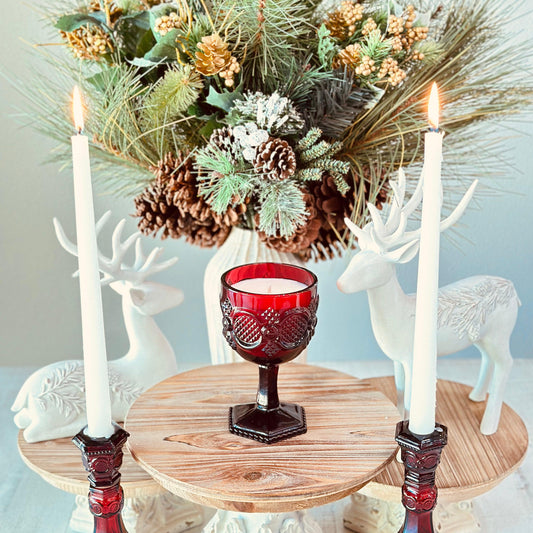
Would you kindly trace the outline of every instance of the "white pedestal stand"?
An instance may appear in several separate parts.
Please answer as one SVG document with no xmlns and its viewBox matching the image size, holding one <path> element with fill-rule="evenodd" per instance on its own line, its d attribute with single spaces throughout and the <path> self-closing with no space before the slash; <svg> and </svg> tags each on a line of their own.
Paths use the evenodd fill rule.
<svg viewBox="0 0 533 533">
<path fill-rule="evenodd" d="M 351 498 L 350 505 L 345 508 L 343 520 L 344 526 L 355 533 L 397 533 L 403 523 L 405 512 L 403 505 L 399 502 L 392 502 L 381 500 L 356 492 Z M 465 501 L 457 503 L 438 504 L 433 514 L 434 526 L 438 533 L 481 533 L 480 525 L 474 514 L 472 501 Z"/>
<path fill-rule="evenodd" d="M 164 493 L 160 495 L 134 498 L 126 498 L 122 512 L 122 517 L 128 533 L 181 533 L 200 525 L 205 521 L 204 514 L 200 506 L 186 501 L 170 493 Z M 88 507 L 88 501 L 86 496 L 77 495 L 75 508 L 70 519 L 69 527 L 74 531 L 80 533 L 92 533 L 94 529 L 94 518 Z"/>
<path fill-rule="evenodd" d="M 305 511 L 299 511 L 279 514 L 267 513 L 241 513 L 230 511 L 218 510 L 209 522 L 203 529 L 203 533 L 323 533 L 322 529 L 316 521 Z"/>
</svg>

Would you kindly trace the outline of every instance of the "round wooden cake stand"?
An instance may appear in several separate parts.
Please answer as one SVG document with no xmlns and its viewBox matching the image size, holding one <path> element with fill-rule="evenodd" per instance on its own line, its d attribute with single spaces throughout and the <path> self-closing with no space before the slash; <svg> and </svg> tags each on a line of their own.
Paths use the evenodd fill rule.
<svg viewBox="0 0 533 533">
<path fill-rule="evenodd" d="M 125 501 L 122 517 L 129 533 L 179 533 L 204 522 L 204 515 L 200 507 L 167 492 L 133 460 L 128 450 L 124 447 L 124 457 L 121 469 L 121 485 L 124 491 Z M 70 521 L 70 527 L 73 531 L 92 533 L 94 528 L 94 516 L 89 512 L 87 496 L 89 488 L 87 473 L 83 466 L 80 451 L 72 442 L 71 437 L 33 443 L 26 443 L 20 430 L 18 437 L 18 448 L 24 463 L 51 485 L 59 489 L 76 495 L 76 505 Z"/>
<path fill-rule="evenodd" d="M 448 442 L 443 451 L 437 472 L 438 504 L 434 514 L 435 531 L 451 533 L 468 533 L 482 531 L 472 512 L 472 499 L 492 489 L 520 466 L 526 454 L 528 446 L 528 432 L 522 420 L 508 405 L 503 404 L 498 432 L 490 436 L 482 435 L 479 429 L 486 402 L 472 402 L 468 397 L 472 387 L 455 382 L 439 380 L 437 388 L 437 400 L 436 421 L 448 427 Z M 404 510 L 401 504 L 401 489 L 404 479 L 404 468 L 401 462 L 394 460 L 357 494 L 353 494 L 351 505 L 345 510 L 344 521 L 346 527 L 358 533 L 397 533 L 403 521 Z M 376 389 L 382 391 L 392 402 L 397 397 L 393 377 L 382 377 L 368 380 Z"/>
<path fill-rule="evenodd" d="M 235 363 L 205 367 L 171 377 L 143 393 L 131 407 L 125 425 L 131 435 L 128 445 L 133 456 L 143 468 L 169 491 L 188 500 L 218 508 L 218 512 L 205 528 L 204 532 L 256 533 L 262 531 L 313 533 L 322 531 L 317 523 L 300 510 L 335 501 L 359 489 L 378 473 L 394 456 L 397 448 L 393 435 L 399 418 L 395 406 L 381 393 L 373 389 L 369 383 L 339 372 L 303 364 L 288 364 L 280 366 L 279 383 L 280 400 L 299 403 L 306 409 L 308 430 L 305 434 L 269 445 L 234 435 L 228 431 L 228 410 L 231 405 L 254 401 L 258 378 L 258 367 L 252 364 Z M 277 513 L 293 512 L 287 515 Z"/>
</svg>

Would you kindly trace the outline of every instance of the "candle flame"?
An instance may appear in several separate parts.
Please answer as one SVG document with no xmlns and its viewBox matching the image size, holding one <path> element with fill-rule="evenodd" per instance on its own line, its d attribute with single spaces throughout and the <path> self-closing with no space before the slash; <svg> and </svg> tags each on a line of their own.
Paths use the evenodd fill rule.
<svg viewBox="0 0 533 533">
<path fill-rule="evenodd" d="M 439 97 L 437 84 L 434 82 L 432 86 L 430 95 L 429 99 L 428 110 L 428 117 L 431 129 L 438 130 L 439 122 Z"/>
<path fill-rule="evenodd" d="M 81 93 L 78 87 L 79 86 L 75 86 L 73 92 L 72 103 L 73 101 L 73 109 L 74 121 L 77 132 L 81 132 L 84 128 L 83 103 Z"/>
</svg>

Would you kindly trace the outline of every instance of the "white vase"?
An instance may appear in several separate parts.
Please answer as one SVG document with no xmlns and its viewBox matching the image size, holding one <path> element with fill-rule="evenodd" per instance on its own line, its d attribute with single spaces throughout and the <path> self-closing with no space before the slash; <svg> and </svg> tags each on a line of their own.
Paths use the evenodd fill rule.
<svg viewBox="0 0 533 533">
<path fill-rule="evenodd" d="M 222 315 L 219 302 L 221 286 L 221 275 L 232 267 L 243 264 L 259 262 L 267 262 L 288 263 L 303 266 L 303 263 L 292 254 L 282 253 L 270 248 L 259 239 L 255 231 L 234 227 L 226 240 L 209 262 L 206 268 L 204 278 L 204 295 L 211 360 L 213 364 L 218 364 L 241 361 L 242 359 L 227 343 L 222 334 Z M 298 359 L 302 362 L 302 354 Z"/>
</svg>

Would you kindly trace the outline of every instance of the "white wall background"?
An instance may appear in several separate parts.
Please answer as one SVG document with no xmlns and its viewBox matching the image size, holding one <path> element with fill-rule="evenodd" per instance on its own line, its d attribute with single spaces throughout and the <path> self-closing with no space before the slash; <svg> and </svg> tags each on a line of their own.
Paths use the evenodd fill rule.
<svg viewBox="0 0 533 533">
<path fill-rule="evenodd" d="M 0 133 L 0 365 L 44 364 L 61 359 L 81 357 L 81 334 L 78 283 L 71 276 L 77 261 L 60 247 L 54 235 L 51 217 L 58 216 L 69 234 L 74 238 L 74 213 L 71 175 L 54 166 L 42 164 L 53 144 L 30 129 L 21 129 L 12 115 L 14 106 L 24 104 L 23 99 L 1 78 L 0 114 L 2 118 Z M 523 303 L 512 340 L 512 352 L 515 357 L 533 357 L 533 265 L 531 253 L 533 246 L 533 193 L 532 189 L 533 151 L 530 124 L 524 123 L 521 128 L 524 133 L 516 138 L 503 141 L 515 168 L 509 168 L 509 179 L 503 185 L 508 193 L 481 199 L 479 210 L 470 210 L 462 220 L 461 250 L 444 238 L 441 253 L 441 285 L 473 274 L 490 273 L 513 280 Z M 309 348 L 309 361 L 385 358 L 372 338 L 366 294 L 345 295 L 338 292 L 334 283 L 348 262 L 341 260 L 309 266 L 319 275 L 321 300 L 317 333 Z M 180 256 L 179 264 L 154 279 L 183 288 L 186 301 L 179 307 L 159 315 L 158 322 L 174 347 L 179 361 L 209 364 L 202 294 L 203 270 L 215 250 L 201 250 L 180 241 L 165 241 L 165 257 Z M 31 83 L 32 61 L 22 37 L 32 42 L 41 42 L 47 38 L 37 14 L 25 4 L 0 0 L 0 39 L 2 54 L 2 70 Z M 109 288 L 104 288 L 105 321 L 109 358 L 122 356 L 127 351 L 127 339 L 123 330 L 119 296 Z M 113 209 L 115 221 L 134 212 L 131 202 L 97 196 L 96 213 L 98 217 L 107 209 Z M 415 291 L 417 266 L 415 262 L 400 268 L 400 279 L 406 291 Z M 531 41 L 533 17 L 530 13 L 517 21 L 517 30 Z M 127 227 L 134 232 L 135 222 L 129 218 Z M 533 8 L 533 0 L 527 0 L 524 10 Z M 533 82 L 531 71 L 523 73 Z M 472 348 L 463 355 L 476 355 Z M 508 137 L 508 131 L 502 129 L 502 137 Z"/>
</svg>

